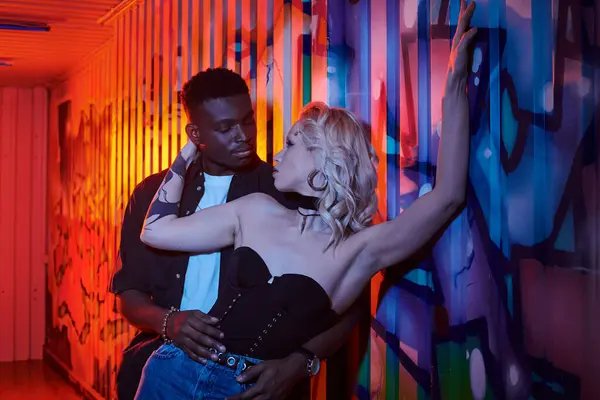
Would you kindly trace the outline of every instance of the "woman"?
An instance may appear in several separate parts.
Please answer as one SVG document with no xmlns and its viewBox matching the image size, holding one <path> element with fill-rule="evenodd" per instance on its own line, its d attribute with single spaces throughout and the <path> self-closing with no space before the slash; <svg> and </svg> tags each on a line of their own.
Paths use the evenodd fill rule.
<svg viewBox="0 0 600 400">
<path fill-rule="evenodd" d="M 315 198 L 317 212 L 301 208 L 291 212 L 267 195 L 255 194 L 181 218 L 177 217 L 186 167 L 196 154 L 196 147 L 190 142 L 183 148 L 150 206 L 141 238 L 146 244 L 160 249 L 210 253 L 232 245 L 235 250 L 217 301 L 209 315 L 218 318 L 226 349 L 215 349 L 214 360 L 204 360 L 205 365 L 182 361 L 183 352 L 169 344 L 164 345 L 148 360 L 136 399 L 159 398 L 168 389 L 168 398 L 177 398 L 177 385 L 165 386 L 164 371 L 192 382 L 201 398 L 223 398 L 245 390 L 234 379 L 243 369 L 262 360 L 283 357 L 297 350 L 309 339 L 334 324 L 337 317 L 351 305 L 374 274 L 409 257 L 433 237 L 456 213 L 465 199 L 469 154 L 468 104 L 466 94 L 468 46 L 477 30 L 467 28 L 474 10 L 474 2 L 467 7 L 463 1 L 456 35 L 453 41 L 443 103 L 443 134 L 434 189 L 417 200 L 393 221 L 371 226 L 376 207 L 376 156 L 360 121 L 349 111 L 318 104 L 309 105 L 287 135 L 285 148 L 276 156 L 275 185 L 278 190 L 297 193 Z"/>
</svg>

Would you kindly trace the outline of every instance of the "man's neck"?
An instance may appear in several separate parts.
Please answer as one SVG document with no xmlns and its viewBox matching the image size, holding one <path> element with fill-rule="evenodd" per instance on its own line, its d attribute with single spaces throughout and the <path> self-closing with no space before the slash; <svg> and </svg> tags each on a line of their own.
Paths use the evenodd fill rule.
<svg viewBox="0 0 600 400">
<path fill-rule="evenodd" d="M 202 168 L 205 173 L 209 175 L 216 176 L 230 176 L 235 174 L 235 172 L 228 168 L 211 162 L 205 159 L 207 158 L 202 158 Z"/>
<path fill-rule="evenodd" d="M 233 170 L 230 168 L 213 162 L 206 157 L 201 157 L 202 169 L 204 173 L 214 176 L 229 176 L 253 170 L 260 161 L 259 157 L 256 155 L 252 161 L 248 165 L 242 169 L 238 170 Z"/>
</svg>

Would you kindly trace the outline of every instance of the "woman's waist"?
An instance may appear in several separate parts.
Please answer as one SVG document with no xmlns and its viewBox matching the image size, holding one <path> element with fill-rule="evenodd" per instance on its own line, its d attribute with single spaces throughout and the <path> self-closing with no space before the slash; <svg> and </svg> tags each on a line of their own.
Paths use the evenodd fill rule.
<svg viewBox="0 0 600 400">
<path fill-rule="evenodd" d="M 297 319 L 285 315 L 277 316 L 267 319 L 258 318 L 250 322 L 233 318 L 223 320 L 219 326 L 225 337 L 221 341 L 227 350 L 231 352 L 261 359 L 276 359 L 285 357 L 293 352 L 315 336 L 334 325 L 334 321 L 322 319 L 313 320 Z"/>
</svg>

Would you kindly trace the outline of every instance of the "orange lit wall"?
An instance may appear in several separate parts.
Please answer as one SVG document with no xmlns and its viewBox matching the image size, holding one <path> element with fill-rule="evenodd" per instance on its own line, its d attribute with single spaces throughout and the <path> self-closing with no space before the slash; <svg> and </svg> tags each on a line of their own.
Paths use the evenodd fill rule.
<svg viewBox="0 0 600 400">
<path fill-rule="evenodd" d="M 430 256 L 408 273 L 401 267 L 376 276 L 371 283 L 371 311 L 365 333 L 356 338 L 355 360 L 335 364 L 337 370 L 355 367 L 352 391 L 356 399 L 474 399 L 549 398 L 564 400 L 600 398 L 600 383 L 593 371 L 600 371 L 600 279 L 598 259 L 600 223 L 598 166 L 600 121 L 600 9 L 596 3 L 573 0 L 480 0 L 473 22 L 479 29 L 469 84 L 469 101 L 472 108 L 470 178 L 467 206 L 432 250 Z M 120 355 L 134 333 L 115 311 L 115 302 L 106 289 L 115 264 L 123 208 L 136 182 L 168 166 L 184 141 L 184 119 L 177 95 L 184 81 L 197 72 L 211 66 L 225 66 L 240 72 L 247 79 L 254 99 L 259 130 L 259 155 L 269 162 L 283 144 L 283 136 L 304 103 L 315 99 L 351 109 L 372 126 L 371 139 L 379 154 L 379 206 L 383 219 L 392 219 L 434 185 L 436 157 L 442 133 L 440 100 L 451 37 L 457 21 L 459 0 L 311 0 L 148 0 L 137 3 L 111 21 L 115 36 L 82 63 L 64 83 L 52 89 L 50 108 L 49 165 L 48 351 L 89 391 L 110 399 Z M 314 399 L 335 399 L 342 385 L 331 380 L 332 374 L 323 374 L 313 383 Z"/>
<path fill-rule="evenodd" d="M 34 359 L 41 359 L 44 337 L 46 292 L 45 288 L 46 214 L 46 147 L 48 132 L 48 91 L 43 88 L 0 88 L 0 362 Z"/>
<path fill-rule="evenodd" d="M 110 398 L 110 384 L 119 354 L 129 337 L 130 331 L 114 312 L 114 298 L 106 293 L 116 255 L 116 246 L 123 207 L 131 188 L 122 184 L 124 177 L 128 177 L 130 171 L 135 171 L 136 162 L 123 168 L 124 156 L 122 121 L 114 111 L 117 92 L 113 42 L 109 41 L 95 53 L 89 63 L 76 70 L 66 83 L 52 89 L 50 102 L 49 179 L 49 249 L 48 284 L 49 300 L 46 348 L 47 354 L 64 367 L 86 390 Z"/>
</svg>

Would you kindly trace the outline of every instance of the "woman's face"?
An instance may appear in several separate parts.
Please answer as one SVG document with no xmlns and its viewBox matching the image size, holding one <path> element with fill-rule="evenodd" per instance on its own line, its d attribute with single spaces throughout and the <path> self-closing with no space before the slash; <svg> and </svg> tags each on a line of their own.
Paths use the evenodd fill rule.
<svg viewBox="0 0 600 400">
<path fill-rule="evenodd" d="M 295 192 L 307 196 L 315 196 L 315 191 L 310 188 L 307 179 L 310 173 L 316 169 L 314 153 L 308 150 L 301 135 L 298 131 L 291 129 L 286 136 L 284 148 L 274 157 L 276 163 L 273 174 L 275 187 L 282 192 Z"/>
</svg>

